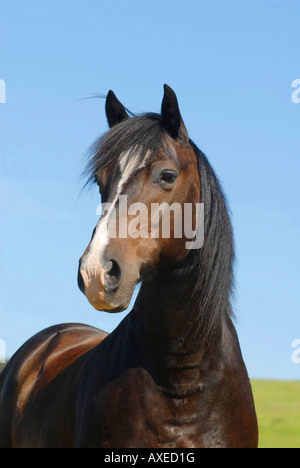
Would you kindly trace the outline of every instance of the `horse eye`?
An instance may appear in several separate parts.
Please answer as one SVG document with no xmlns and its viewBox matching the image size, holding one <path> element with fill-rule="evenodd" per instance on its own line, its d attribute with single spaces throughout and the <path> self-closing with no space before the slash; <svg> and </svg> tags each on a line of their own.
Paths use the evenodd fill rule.
<svg viewBox="0 0 300 468">
<path fill-rule="evenodd" d="M 175 182 L 175 181 L 177 177 L 175 173 L 168 171 L 166 171 L 162 173 L 161 178 L 162 181 L 170 184 Z"/>
</svg>

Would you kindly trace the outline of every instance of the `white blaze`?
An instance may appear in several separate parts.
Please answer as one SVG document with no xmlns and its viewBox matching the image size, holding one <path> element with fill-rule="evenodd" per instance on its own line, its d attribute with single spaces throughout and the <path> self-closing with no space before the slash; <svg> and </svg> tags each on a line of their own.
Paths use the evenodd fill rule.
<svg viewBox="0 0 300 468">
<path fill-rule="evenodd" d="M 82 261 L 81 269 L 90 270 L 98 269 L 99 265 L 99 261 L 103 265 L 104 261 L 103 256 L 110 239 L 109 232 L 109 225 L 111 216 L 115 211 L 115 207 L 121 194 L 123 188 L 137 169 L 139 169 L 145 166 L 150 155 L 150 150 L 147 151 L 143 163 L 139 164 L 141 148 L 138 145 L 121 154 L 119 161 L 121 176 L 113 202 L 110 204 L 106 215 L 101 217 L 96 227 L 96 230 L 88 251 Z M 105 208 L 105 204 L 103 204 L 103 211 Z"/>
</svg>

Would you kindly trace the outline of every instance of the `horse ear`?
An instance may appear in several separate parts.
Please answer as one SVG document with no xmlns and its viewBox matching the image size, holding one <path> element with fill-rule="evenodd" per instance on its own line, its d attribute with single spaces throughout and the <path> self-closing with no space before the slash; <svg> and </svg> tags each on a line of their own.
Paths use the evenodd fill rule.
<svg viewBox="0 0 300 468">
<path fill-rule="evenodd" d="M 111 90 L 107 93 L 105 109 L 106 110 L 106 114 L 109 126 L 111 128 L 117 124 L 129 118 L 125 108 L 117 98 L 113 91 Z"/>
<path fill-rule="evenodd" d="M 163 125 L 164 127 L 173 138 L 180 138 L 187 143 L 189 140 L 189 136 L 181 116 L 177 99 L 175 92 L 167 85 L 165 83 L 164 88 L 164 97 L 163 97 L 161 113 Z"/>
</svg>

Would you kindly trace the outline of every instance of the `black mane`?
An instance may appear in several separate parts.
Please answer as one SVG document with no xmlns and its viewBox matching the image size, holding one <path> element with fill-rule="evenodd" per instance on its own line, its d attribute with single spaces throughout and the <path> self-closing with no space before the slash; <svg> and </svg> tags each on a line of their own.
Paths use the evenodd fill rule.
<svg viewBox="0 0 300 468">
<path fill-rule="evenodd" d="M 232 227 L 226 199 L 219 181 L 215 173 L 203 152 L 190 140 L 191 145 L 196 155 L 198 162 L 201 190 L 201 201 L 204 205 L 204 243 L 202 249 L 191 251 L 191 262 L 194 268 L 194 274 L 197 279 L 190 297 L 201 314 L 197 313 L 198 321 L 198 329 L 202 331 L 202 339 L 210 337 L 212 333 L 216 334 L 220 326 L 222 317 L 233 315 L 230 301 L 233 290 L 233 278 L 234 246 Z"/>
</svg>

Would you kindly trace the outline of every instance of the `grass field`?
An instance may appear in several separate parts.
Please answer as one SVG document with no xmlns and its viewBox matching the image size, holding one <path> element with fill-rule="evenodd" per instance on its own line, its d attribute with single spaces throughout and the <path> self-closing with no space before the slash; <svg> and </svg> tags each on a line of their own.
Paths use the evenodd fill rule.
<svg viewBox="0 0 300 468">
<path fill-rule="evenodd" d="M 252 380 L 252 386 L 255 402 L 259 425 L 259 448 L 300 448 L 300 382 L 282 381 Z M 5 365 L 0 364 L 0 372 Z"/>
<path fill-rule="evenodd" d="M 288 381 L 273 381 L 253 380 L 252 385 L 259 424 L 260 439 L 259 444 L 259 448 L 300 448 L 300 381 L 296 382 Z"/>
</svg>

